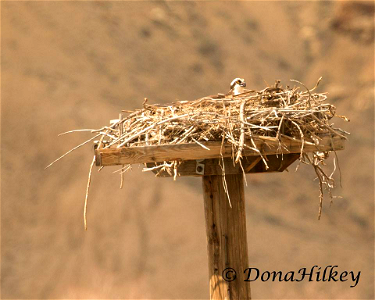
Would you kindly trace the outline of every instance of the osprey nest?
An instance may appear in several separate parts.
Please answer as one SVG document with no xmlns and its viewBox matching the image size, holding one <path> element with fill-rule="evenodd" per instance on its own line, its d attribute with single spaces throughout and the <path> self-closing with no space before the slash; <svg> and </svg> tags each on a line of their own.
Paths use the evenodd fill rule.
<svg viewBox="0 0 375 300">
<path fill-rule="evenodd" d="M 193 101 L 179 101 L 174 103 L 161 105 L 157 104 L 149 104 L 146 98 L 143 104 L 143 108 L 132 111 L 123 111 L 118 120 L 112 121 L 110 125 L 96 130 L 85 129 L 69 131 L 67 133 L 78 131 L 91 131 L 95 136 L 68 152 L 72 151 L 84 144 L 96 139 L 97 148 L 109 148 L 132 147 L 159 145 L 173 145 L 185 143 L 195 143 L 206 149 L 204 142 L 211 141 L 217 141 L 232 145 L 232 153 L 233 163 L 240 163 L 243 151 L 248 148 L 258 152 L 267 168 L 267 158 L 262 156 L 261 149 L 258 149 L 254 140 L 258 137 L 270 137 L 278 139 L 280 149 L 286 148 L 281 140 L 290 139 L 301 141 L 300 162 L 312 165 L 317 175 L 320 185 L 320 202 L 322 202 L 323 188 L 327 189 L 330 195 L 334 184 L 332 174 L 328 174 L 323 169 L 324 161 L 328 156 L 328 152 L 320 152 L 304 153 L 304 145 L 311 143 L 318 145 L 322 135 L 339 136 L 346 139 L 348 133 L 331 125 L 331 118 L 338 117 L 347 121 L 346 117 L 336 115 L 336 107 L 326 102 L 328 93 L 313 93 L 320 82 L 320 78 L 315 87 L 311 89 L 306 88 L 300 81 L 291 80 L 298 83 L 301 87 L 282 87 L 279 80 L 272 86 L 259 91 L 242 89 L 240 93 L 233 92 L 204 97 Z M 179 162 L 175 161 L 166 161 L 162 163 L 155 163 L 155 167 L 146 167 L 143 171 L 170 170 L 172 174 Z M 123 173 L 130 169 L 131 165 L 125 165 L 118 172 Z"/>
</svg>

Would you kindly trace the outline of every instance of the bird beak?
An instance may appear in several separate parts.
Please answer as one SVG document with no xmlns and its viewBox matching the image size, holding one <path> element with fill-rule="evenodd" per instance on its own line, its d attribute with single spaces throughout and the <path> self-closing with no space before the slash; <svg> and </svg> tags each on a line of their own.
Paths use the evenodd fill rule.
<svg viewBox="0 0 375 300">
<path fill-rule="evenodd" d="M 242 82 L 241 85 L 242 87 L 246 87 L 246 82 Z"/>
</svg>

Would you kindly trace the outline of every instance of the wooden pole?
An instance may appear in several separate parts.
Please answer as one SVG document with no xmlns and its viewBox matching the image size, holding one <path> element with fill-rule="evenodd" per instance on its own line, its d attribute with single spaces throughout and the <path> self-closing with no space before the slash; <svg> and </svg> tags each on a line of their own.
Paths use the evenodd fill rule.
<svg viewBox="0 0 375 300">
<path fill-rule="evenodd" d="M 203 184 L 207 241 L 209 268 L 210 294 L 210 299 L 251 299 L 249 282 L 244 281 L 244 271 L 248 267 L 248 254 L 246 228 L 246 221 L 244 191 L 243 180 L 243 174 L 225 175 L 227 188 L 230 196 L 231 208 L 223 184 L 223 176 L 219 175 L 203 176 Z M 233 270 L 236 272 L 236 277 L 233 281 L 235 274 Z M 223 275 L 228 279 L 224 280 Z"/>
</svg>

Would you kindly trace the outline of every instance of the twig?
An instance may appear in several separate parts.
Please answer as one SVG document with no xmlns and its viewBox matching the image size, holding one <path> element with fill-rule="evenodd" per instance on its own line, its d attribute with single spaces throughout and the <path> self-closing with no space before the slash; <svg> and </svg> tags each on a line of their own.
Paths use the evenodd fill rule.
<svg viewBox="0 0 375 300">
<path fill-rule="evenodd" d="M 242 157 L 242 153 L 244 145 L 245 135 L 245 126 L 243 122 L 244 122 L 244 107 L 246 102 L 244 100 L 241 104 L 240 108 L 240 112 L 239 116 L 241 123 L 242 121 L 241 125 L 239 143 L 237 152 L 237 156 L 235 160 L 236 163 L 240 162 L 239 161 Z"/>
<path fill-rule="evenodd" d="M 95 157 L 94 155 L 92 162 L 90 166 L 86 191 L 84 206 L 84 225 L 86 231 L 87 229 L 87 213 L 88 199 L 89 191 L 91 180 L 92 170 L 95 163 Z"/>
<path fill-rule="evenodd" d="M 97 129 L 75 129 L 77 130 L 72 130 L 68 131 L 58 134 L 58 136 L 60 136 L 76 132 L 92 132 L 96 130 Z"/>
<path fill-rule="evenodd" d="M 75 147 L 70 150 L 52 162 L 47 166 L 44 168 L 46 169 L 48 168 L 61 159 L 70 153 L 77 149 L 93 140 L 101 135 L 102 134 L 98 134 L 93 137 L 89 139 Z"/>
<path fill-rule="evenodd" d="M 329 126 L 326 125 L 325 127 L 334 134 L 337 135 L 338 135 L 343 138 L 347 140 L 347 139 L 348 138 L 343 135 L 339 133 L 334 130 Z M 317 122 L 323 125 L 324 125 L 321 120 L 318 119 L 315 115 L 311 115 Z"/>
<path fill-rule="evenodd" d="M 192 138 L 193 141 L 203 148 L 207 150 L 210 150 L 210 148 L 209 148 L 198 141 L 196 139 Z"/>
</svg>

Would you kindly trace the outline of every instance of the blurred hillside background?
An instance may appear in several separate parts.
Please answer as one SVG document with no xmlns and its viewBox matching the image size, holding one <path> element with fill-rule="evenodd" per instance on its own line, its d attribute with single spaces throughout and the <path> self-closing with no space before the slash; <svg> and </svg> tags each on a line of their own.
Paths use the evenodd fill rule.
<svg viewBox="0 0 375 300">
<path fill-rule="evenodd" d="M 254 282 L 251 286 L 253 299 L 374 299 L 374 3 L 338 1 L 226 2 L 53 2 L 1 1 L 1 95 L 2 160 L 1 195 L 1 290 L 3 299 L 101 299 L 159 298 L 180 299 L 208 299 L 208 279 L 204 211 L 200 178 L 156 178 L 135 165 L 132 172 L 126 174 L 124 188 L 119 190 L 119 176 L 111 173 L 118 168 L 108 168 L 93 173 L 88 212 L 88 232 L 83 228 L 83 206 L 88 172 L 93 153 L 90 145 L 74 152 L 48 169 L 43 169 L 52 161 L 92 135 L 80 133 L 58 137 L 59 133 L 72 129 L 99 128 L 118 116 L 120 110 L 140 108 L 145 96 L 152 103 L 164 103 L 227 92 L 232 78 L 245 77 L 249 89 L 262 89 L 280 79 L 283 85 L 294 85 L 289 79 L 297 79 L 312 89 L 319 77 L 324 77 L 317 92 L 329 92 L 328 101 L 338 107 L 337 112 L 350 118 L 352 122 L 336 121 L 335 125 L 351 132 L 345 151 L 338 152 L 343 185 L 334 191 L 343 199 L 335 199 L 331 207 L 327 196 L 324 205 L 322 219 L 318 221 L 318 187 L 312 167 L 301 165 L 297 173 L 293 164 L 287 173 L 247 176 L 246 205 L 250 266 L 265 271 L 296 271 L 303 267 L 338 265 L 341 271 L 362 271 L 356 288 L 350 288 L 351 282 L 302 282 L 298 283 Z"/>
</svg>

